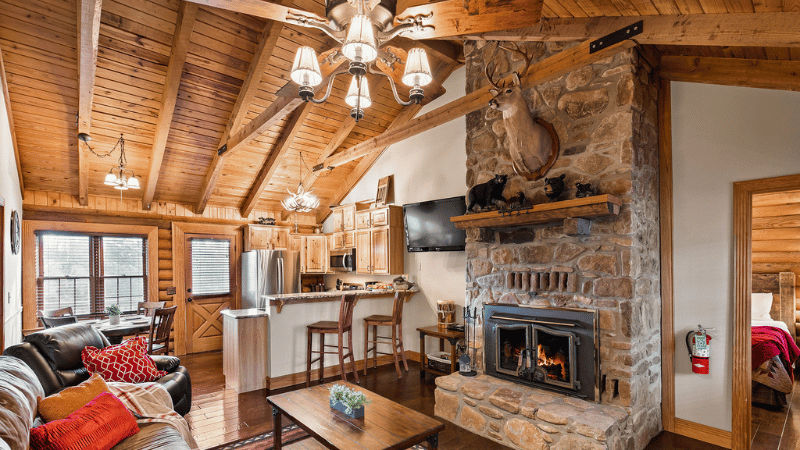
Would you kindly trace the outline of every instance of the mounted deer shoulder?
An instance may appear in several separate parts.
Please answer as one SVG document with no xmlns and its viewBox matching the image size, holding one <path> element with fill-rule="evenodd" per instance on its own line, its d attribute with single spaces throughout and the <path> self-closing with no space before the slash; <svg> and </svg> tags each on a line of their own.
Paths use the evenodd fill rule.
<svg viewBox="0 0 800 450">
<path fill-rule="evenodd" d="M 497 66 L 493 59 L 486 65 L 485 74 L 493 88 L 489 91 L 494 97 L 489 102 L 490 107 L 502 112 L 503 120 L 509 139 L 509 148 L 512 165 L 516 173 L 530 180 L 540 179 L 554 163 L 558 155 L 558 138 L 552 125 L 538 118 L 534 118 L 529 110 L 522 92 L 520 77 L 525 75 L 531 63 L 531 56 L 522 50 L 515 44 L 515 48 L 509 48 L 499 45 L 501 49 L 521 54 L 526 62 L 523 70 L 512 74 L 512 84 L 506 87 L 505 83 L 498 84 L 493 81 L 494 72 Z"/>
</svg>

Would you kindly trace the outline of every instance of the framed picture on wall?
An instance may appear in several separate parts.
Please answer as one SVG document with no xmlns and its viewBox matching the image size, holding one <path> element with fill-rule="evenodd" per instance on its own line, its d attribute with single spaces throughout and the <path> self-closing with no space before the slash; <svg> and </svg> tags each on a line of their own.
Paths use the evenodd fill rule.
<svg viewBox="0 0 800 450">
<path fill-rule="evenodd" d="M 376 197 L 376 206 L 383 206 L 394 201 L 393 190 L 393 175 L 390 175 L 380 179 L 378 183 L 378 187 Z"/>
</svg>

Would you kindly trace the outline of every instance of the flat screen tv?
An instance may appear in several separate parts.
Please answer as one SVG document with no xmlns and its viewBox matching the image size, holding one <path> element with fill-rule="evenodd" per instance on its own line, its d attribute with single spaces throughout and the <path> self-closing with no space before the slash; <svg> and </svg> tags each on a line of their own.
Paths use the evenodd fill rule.
<svg viewBox="0 0 800 450">
<path fill-rule="evenodd" d="M 454 197 L 403 205 L 404 214 L 407 250 L 411 252 L 446 251 L 465 251 L 466 231 L 456 228 L 450 220 L 451 217 L 464 215 L 466 211 L 465 196 Z"/>
</svg>

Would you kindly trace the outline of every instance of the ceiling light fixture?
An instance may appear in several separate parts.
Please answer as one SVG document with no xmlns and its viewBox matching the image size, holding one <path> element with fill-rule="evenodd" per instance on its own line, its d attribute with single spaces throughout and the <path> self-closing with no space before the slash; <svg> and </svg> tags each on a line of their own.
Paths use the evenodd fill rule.
<svg viewBox="0 0 800 450">
<path fill-rule="evenodd" d="M 315 50 L 310 47 L 300 47 L 296 54 L 290 75 L 292 80 L 299 84 L 299 95 L 305 102 L 323 103 L 329 98 L 334 79 L 341 74 L 349 73 L 353 77 L 345 101 L 351 108 L 351 115 L 357 121 L 364 116 L 363 109 L 370 106 L 369 87 L 365 77 L 367 73 L 388 77 L 396 101 L 402 105 L 419 104 L 424 98 L 424 87 L 433 80 L 425 51 L 419 47 L 411 49 L 407 57 L 402 82 L 411 88 L 408 102 L 399 97 L 395 83 L 392 77 L 375 68 L 374 64 L 377 59 L 390 68 L 403 61 L 390 50 L 380 48 L 388 41 L 405 32 L 433 29 L 431 25 L 423 25 L 422 21 L 432 19 L 432 14 L 411 16 L 401 20 L 395 18 L 396 0 L 328 0 L 326 7 L 327 23 L 316 17 L 297 14 L 290 12 L 286 19 L 290 23 L 322 30 L 342 45 L 341 49 L 335 51 L 324 60 L 333 66 L 346 57 L 349 61 L 349 66 L 330 74 L 326 93 L 320 99 L 314 98 L 314 87 L 322 83 L 323 78 Z"/>
<path fill-rule="evenodd" d="M 312 194 L 312 190 L 305 191 L 302 181 L 302 167 L 304 163 L 302 156 L 302 152 L 300 152 L 300 180 L 296 193 L 293 193 L 287 189 L 290 194 L 281 201 L 282 206 L 288 211 L 297 212 L 308 212 L 318 207 L 320 202 L 319 198 Z"/>
<path fill-rule="evenodd" d="M 104 184 L 121 191 L 131 189 L 140 189 L 140 184 L 139 179 L 132 170 L 126 168 L 127 163 L 124 146 L 125 142 L 122 134 L 117 142 L 111 150 L 103 154 L 98 153 L 88 144 L 92 137 L 85 133 L 79 133 L 78 137 L 80 141 L 84 142 L 91 152 L 97 156 L 102 158 L 110 156 L 118 147 L 120 150 L 120 154 L 118 162 L 118 166 L 111 168 L 105 179 Z"/>
</svg>

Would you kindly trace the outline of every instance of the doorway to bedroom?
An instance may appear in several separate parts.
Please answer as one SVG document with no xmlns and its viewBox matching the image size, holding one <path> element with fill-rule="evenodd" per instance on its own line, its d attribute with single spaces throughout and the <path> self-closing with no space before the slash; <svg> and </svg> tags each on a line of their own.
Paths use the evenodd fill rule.
<svg viewBox="0 0 800 450">
<path fill-rule="evenodd" d="M 790 448 L 794 449 L 800 432 L 800 386 L 792 362 L 800 353 L 797 344 L 800 327 L 798 323 L 797 304 L 800 287 L 800 189 L 752 194 L 750 255 L 751 265 L 751 357 L 752 379 L 751 388 L 752 450 L 777 450 Z"/>
</svg>

